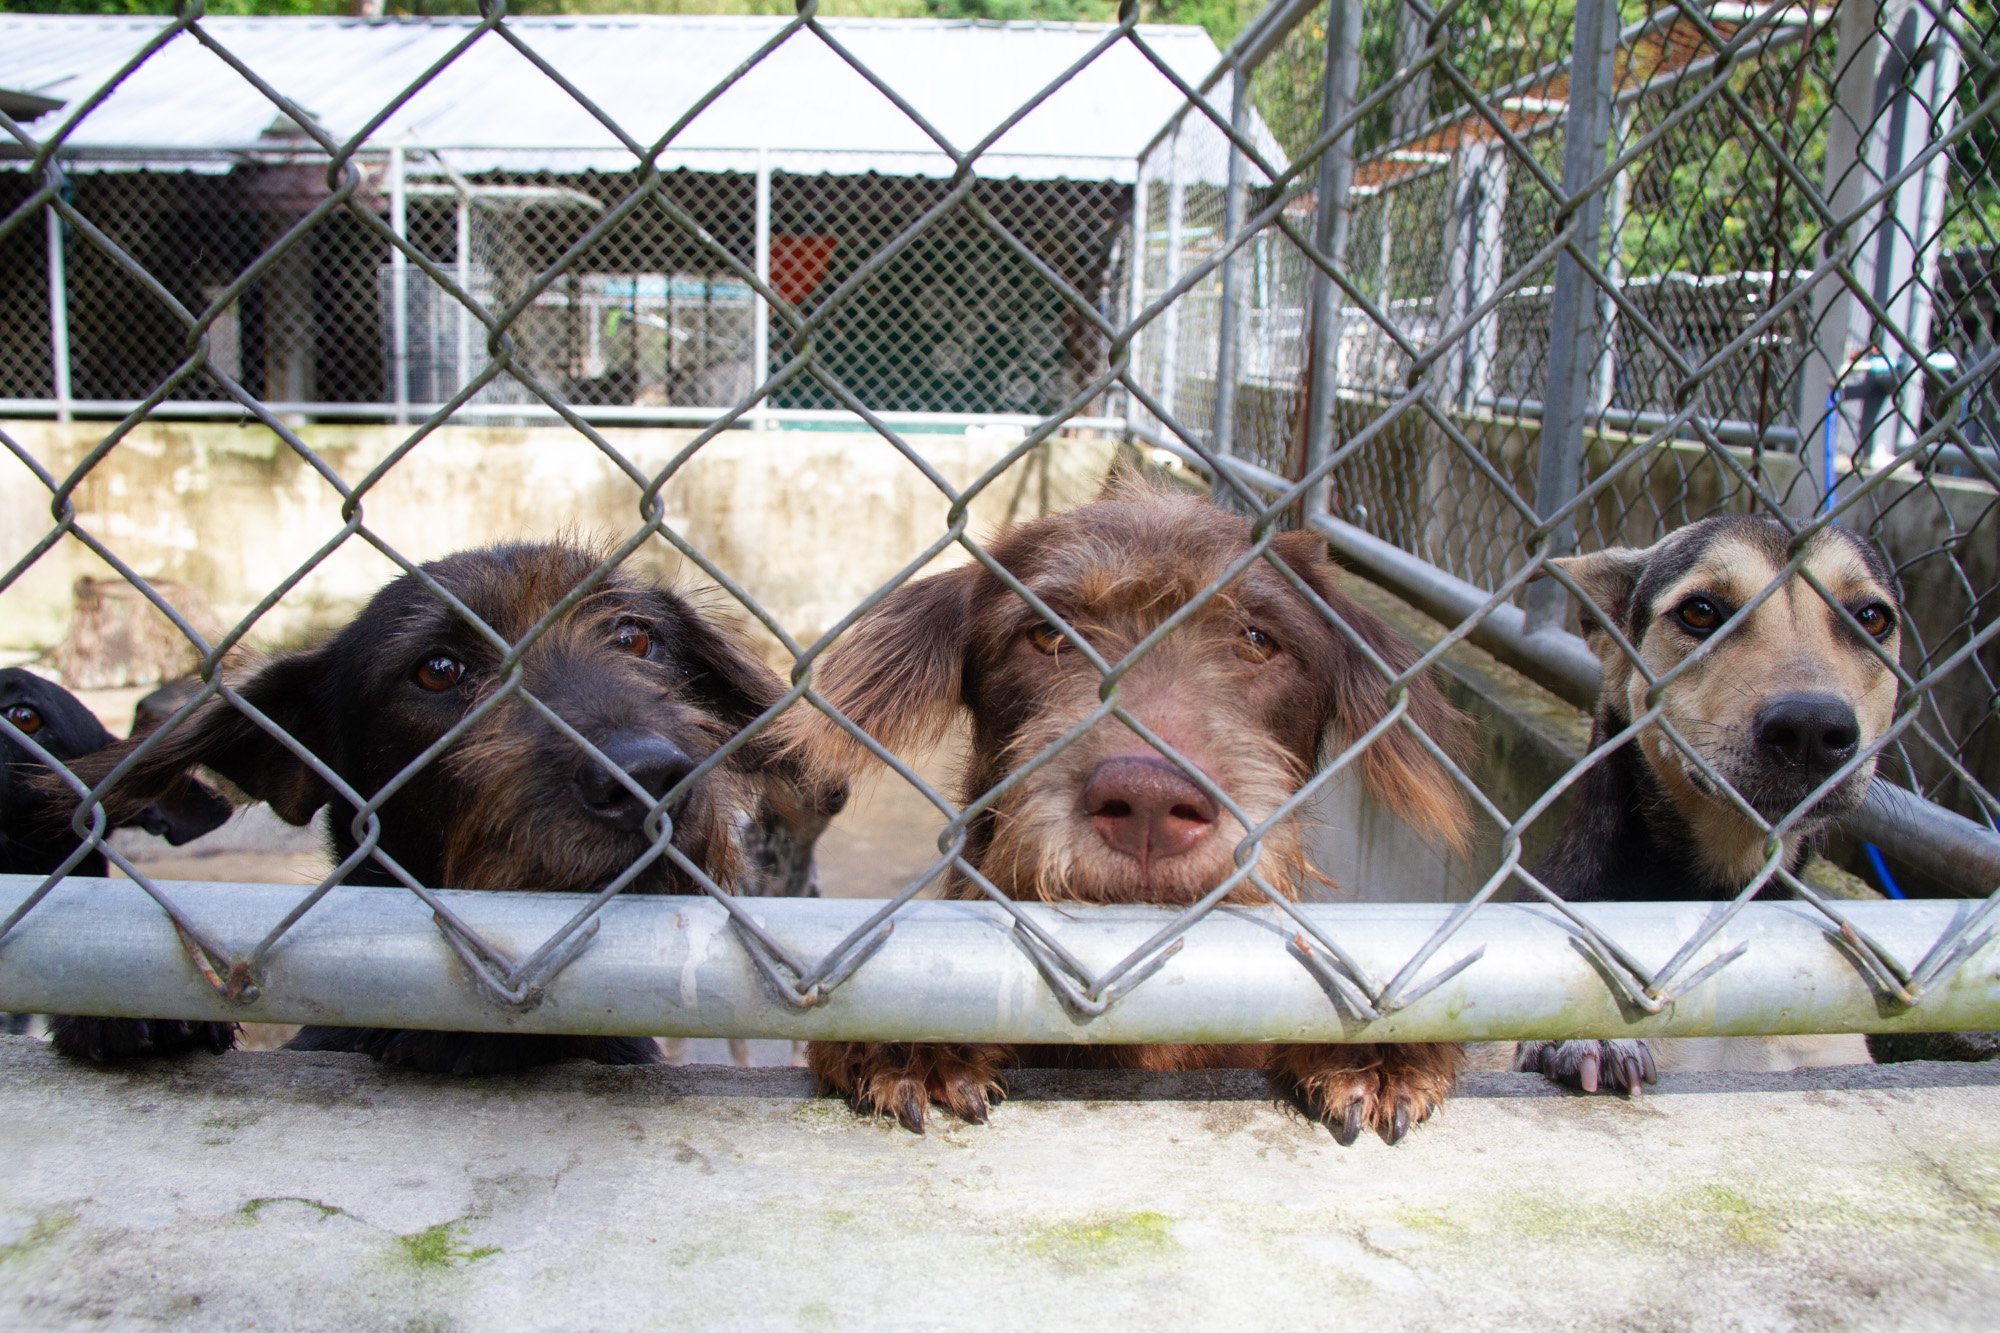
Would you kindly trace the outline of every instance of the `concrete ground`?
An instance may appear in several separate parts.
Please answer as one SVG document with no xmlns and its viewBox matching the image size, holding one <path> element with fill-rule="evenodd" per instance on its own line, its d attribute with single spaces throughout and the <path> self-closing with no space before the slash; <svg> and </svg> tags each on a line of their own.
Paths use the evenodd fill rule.
<svg viewBox="0 0 2000 1333">
<path fill-rule="evenodd" d="M 1023 1074 L 991 1123 L 912 1135 L 811 1096 L 802 1070 L 560 1068 L 516 1078 L 458 1082 L 386 1073 L 360 1057 L 247 1052 L 112 1072 L 64 1063 L 35 1041 L 0 1039 L 0 1118 L 8 1148 L 0 1185 L 0 1322 L 12 1327 L 446 1328 L 1167 1326 L 1232 1327 L 1989 1328 L 2000 1299 L 2000 1067 L 1925 1065 L 1748 1075 L 1671 1075 L 1641 1103 L 1563 1096 L 1527 1075 L 1473 1074 L 1440 1119 L 1392 1150 L 1373 1139 L 1349 1149 L 1270 1103 L 1255 1076 Z"/>
</svg>

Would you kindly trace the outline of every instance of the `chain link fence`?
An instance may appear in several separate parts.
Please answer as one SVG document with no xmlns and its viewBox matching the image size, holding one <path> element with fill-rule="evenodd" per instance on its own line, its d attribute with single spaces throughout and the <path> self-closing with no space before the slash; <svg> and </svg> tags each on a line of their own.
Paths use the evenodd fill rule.
<svg viewBox="0 0 2000 1333">
<path fill-rule="evenodd" d="M 762 23 L 719 96 L 790 44 L 824 45 L 927 139 L 921 172 L 704 169 L 655 166 L 705 107 L 643 141 L 600 113 L 593 87 L 536 58 L 537 25 L 502 14 L 442 25 L 448 48 L 345 136 L 230 52 L 236 29 L 187 7 L 82 96 L 35 119 L 9 113 L 0 181 L 0 395 L 10 413 L 102 417 L 104 442 L 59 476 L 10 432 L 0 440 L 47 491 L 49 520 L 0 579 L 0 598 L 58 543 L 82 542 L 143 590 L 147 581 L 77 515 L 77 488 L 135 426 L 172 414 L 258 422 L 343 496 L 345 524 L 325 549 L 361 542 L 417 573 L 365 520 L 368 492 L 442 422 L 563 422 L 631 479 L 638 520 L 606 560 L 671 543 L 783 646 L 790 685 L 717 754 L 750 748 L 786 709 L 819 709 L 945 815 L 936 862 L 880 903 L 755 903 L 674 845 L 673 803 L 705 766 L 650 808 L 648 861 L 669 857 L 707 897 L 685 920 L 728 926 L 729 959 L 698 975 L 731 998 L 634 1001 L 652 973 L 595 936 L 640 867 L 587 886 L 581 907 L 440 893 L 390 861 L 378 841 L 395 793 L 447 756 L 449 736 L 374 791 L 357 790 L 295 737 L 290 750 L 354 808 L 354 854 L 309 894 L 226 896 L 149 877 L 105 842 L 105 816 L 87 801 L 68 866 L 12 881 L 0 948 L 83 949 L 33 933 L 65 870 L 101 847 L 170 916 L 220 1012 L 382 1017 L 335 979 L 306 1007 L 284 952 L 313 913 L 421 935 L 435 925 L 492 1004 L 482 1010 L 452 973 L 393 1016 L 411 1025 L 989 1040 L 1248 1040 L 1277 1033 L 1369 1040 L 1651 1030 L 2000 1025 L 1990 978 L 2000 774 L 1993 367 L 1995 14 L 1981 5 L 1607 4 L 1600 0 L 1277 2 L 1203 75 L 1186 77 L 1137 18 L 1075 34 L 1041 89 L 985 134 L 949 136 L 854 53 L 854 33 L 803 5 L 795 21 Z M 986 793 L 955 804 L 819 693 L 814 669 L 835 637 L 802 642 L 663 518 L 658 496 L 680 464 L 731 429 L 824 417 L 866 424 L 946 495 L 950 521 L 833 631 L 865 617 L 941 552 L 963 552 L 1091 652 L 972 531 L 967 506 L 1010 466 L 1065 430 L 1115 428 L 1146 457 L 1177 460 L 1255 521 L 1249 561 L 1301 524 L 1449 631 L 1404 670 L 1376 661 L 1393 699 L 1467 639 L 1581 702 L 1598 668 L 1566 623 L 1581 588 L 1551 557 L 1652 540 L 1707 514 L 1771 514 L 1795 537 L 1780 581 L 1801 575 L 1810 536 L 1838 522 L 1888 555 L 1908 609 L 1894 725 L 1826 785 L 1879 758 L 1885 779 L 1853 827 L 1972 896 L 1954 905 L 1837 903 L 1794 873 L 1783 839 L 1807 814 L 1732 807 L 1768 835 L 1762 862 L 1726 909 L 1648 918 L 1569 905 L 1524 864 L 1523 836 L 1611 747 L 1592 751 L 1512 816 L 1453 765 L 1497 862 L 1466 902 L 1389 920 L 1350 905 L 1306 905 L 1262 856 L 1266 839 L 1393 728 L 1415 728 L 1401 704 L 1264 817 L 1249 815 L 1121 707 L 1118 683 L 1162 635 L 1102 671 L 1102 704 Z M 1010 900 L 966 853 L 972 821 L 1107 721 L 1138 732 L 1245 826 L 1233 874 L 1197 902 L 1140 918 Z M 505 44 L 620 142 L 575 162 L 457 164 L 444 150 L 373 139 L 382 122 L 480 44 Z M 171 43 L 199 43 L 239 69 L 287 141 L 158 162 L 77 144 L 99 106 Z M 980 174 L 1008 130 L 1108 61 L 1135 57 L 1174 86 L 1178 104 L 1123 177 L 1031 179 Z M 969 486 L 946 483 L 898 428 L 905 417 L 1021 420 L 1021 442 Z M 299 431 L 308 416 L 395 422 L 408 441 L 368 477 L 341 476 Z M 224 652 L 256 629 L 263 605 L 217 640 L 187 632 L 207 683 L 149 744 L 165 744 L 200 706 L 249 710 L 219 669 Z M 665 470 L 636 467 L 593 422 L 689 422 L 703 427 Z M 947 877 L 986 901 L 1003 930 L 982 932 L 913 899 Z M 1583 1009 L 1535 1011 L 1529 975 L 1568 961 L 1593 990 Z M 1821 1006 L 1772 1004 L 1765 967 L 1863 988 Z M 995 949 L 1032 966 L 1036 992 L 1007 1020 L 974 991 L 1003 974 Z M 417 897 L 369 916 L 340 882 L 371 859 Z M 1235 888 L 1268 902 L 1276 929 L 1250 932 L 1215 908 Z M 960 986 L 886 944 L 896 928 L 962 965 Z M 514 675 L 502 691 L 607 761 Z M 517 663 L 550 626 L 512 636 L 478 624 Z M 1519 890 L 1552 909 L 1521 924 L 1499 903 Z M 0 1001 L 47 1004 L 55 968 Z M 1669 672 L 1625 734 L 1659 725 Z M 1670 736 L 1691 772 L 1731 790 L 1695 748 Z M 1673 1004 L 1700 986 L 1734 998 L 1696 1013 Z M 1810 905 L 1810 921 L 1752 901 L 1787 893 Z M 57 770 L 63 765 L 10 722 L 2 735 Z M 1449 986 L 1490 1006 L 1418 1004 Z M 273 601 L 324 559 L 271 577 Z"/>
</svg>

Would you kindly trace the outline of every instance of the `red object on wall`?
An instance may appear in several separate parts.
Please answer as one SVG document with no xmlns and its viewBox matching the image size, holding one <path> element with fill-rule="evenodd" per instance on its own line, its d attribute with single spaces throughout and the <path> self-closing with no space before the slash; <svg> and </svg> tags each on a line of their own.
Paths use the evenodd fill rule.
<svg viewBox="0 0 2000 1333">
<path fill-rule="evenodd" d="M 819 235 L 773 235 L 770 244 L 770 283 L 775 292 L 792 305 L 802 304 L 823 283 L 838 245 L 838 237 Z"/>
</svg>

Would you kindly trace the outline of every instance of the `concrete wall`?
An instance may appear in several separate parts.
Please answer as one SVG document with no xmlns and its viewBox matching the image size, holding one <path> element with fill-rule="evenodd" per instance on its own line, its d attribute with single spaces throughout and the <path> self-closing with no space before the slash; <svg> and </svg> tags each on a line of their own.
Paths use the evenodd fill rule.
<svg viewBox="0 0 2000 1333">
<path fill-rule="evenodd" d="M 948 500 L 906 459 L 873 433 L 732 430 L 706 443 L 661 492 L 670 526 L 730 573 L 802 642 L 820 634 L 945 530 Z M 341 531 L 341 496 L 271 431 L 257 425 L 155 423 L 124 436 L 75 491 L 77 522 L 142 574 L 189 584 L 232 624 Z M 496 541 L 575 534 L 616 539 L 638 529 L 640 489 L 584 437 L 565 428 L 451 427 L 429 434 L 362 497 L 367 531 L 416 561 Z M 1107 440 L 1065 437 L 1041 446 L 1009 469 L 972 504 L 972 533 L 1089 499 L 1108 469 L 1113 447 Z M 398 568 L 357 534 L 315 567 L 255 626 L 249 641 L 266 647 L 294 644 L 347 619 Z M 65 635 L 76 578 L 113 574 L 84 544 L 67 536 L 0 593 L 0 650 L 39 654 Z M 12 565 L 51 529 L 48 491 L 16 457 L 0 453 L 0 570 Z M 356 485 L 409 435 L 395 427 L 316 425 L 299 429 L 306 442 L 349 487 Z M 955 487 L 966 486 L 1017 446 L 1022 433 L 1012 430 L 910 437 L 911 445 Z M 60 479 L 106 436 L 107 425 L 9 421 L 0 428 Z M 657 474 L 694 437 L 685 429 L 607 429 L 604 433 L 642 475 Z M 707 582 L 667 542 L 656 537 L 634 560 L 689 585 Z M 718 608 L 742 622 L 748 616 L 721 598 Z"/>
</svg>

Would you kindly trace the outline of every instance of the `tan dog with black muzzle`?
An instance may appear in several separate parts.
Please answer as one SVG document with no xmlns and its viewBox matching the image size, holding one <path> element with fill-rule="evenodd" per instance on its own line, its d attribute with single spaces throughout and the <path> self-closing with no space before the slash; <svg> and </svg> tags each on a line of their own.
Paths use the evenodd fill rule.
<svg viewBox="0 0 2000 1333">
<path fill-rule="evenodd" d="M 1768 834 L 1743 806 L 1773 827 L 1808 807 L 1784 829 L 1782 865 L 1796 874 L 1816 834 L 1863 800 L 1876 767 L 1871 747 L 1894 722 L 1901 615 L 1890 569 L 1872 546 L 1848 531 L 1827 527 L 1808 540 L 1801 565 L 1828 595 L 1789 569 L 1793 535 L 1774 518 L 1725 515 L 1691 524 L 1646 549 L 1616 548 L 1555 561 L 1590 597 L 1583 628 L 1604 669 L 1591 746 L 1601 746 L 1648 712 L 1655 683 L 1675 672 L 1659 692 L 1659 719 L 1596 763 L 1575 785 L 1570 816 L 1535 874 L 1568 900 L 1727 900 L 1739 894 L 1766 867 Z M 1654 1076 L 1654 1061 L 1643 1040 L 1523 1042 L 1514 1065 L 1592 1092 L 1602 1083 L 1635 1093 Z M 1641 671 L 1607 625 L 1635 650 Z"/>
</svg>

